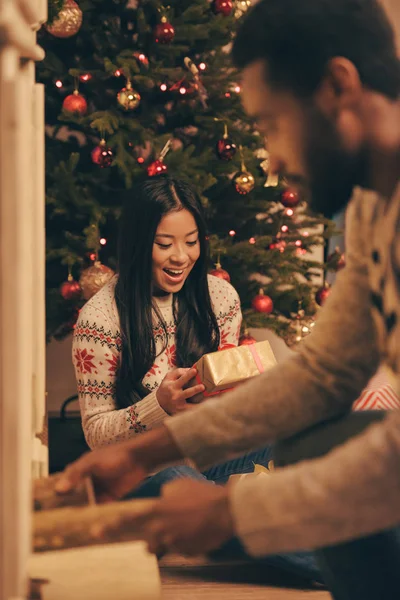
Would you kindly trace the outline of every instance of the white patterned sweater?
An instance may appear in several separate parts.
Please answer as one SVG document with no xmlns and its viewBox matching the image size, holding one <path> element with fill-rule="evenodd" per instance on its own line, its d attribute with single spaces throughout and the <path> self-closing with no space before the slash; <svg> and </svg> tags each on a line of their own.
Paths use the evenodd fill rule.
<svg viewBox="0 0 400 600">
<path fill-rule="evenodd" d="M 156 343 L 157 357 L 154 364 L 142 381 L 149 391 L 147 396 L 132 406 L 122 409 L 117 409 L 115 395 L 116 374 L 120 360 L 121 344 L 119 317 L 115 301 L 114 293 L 117 277 L 115 277 L 82 307 L 74 332 L 73 349 L 73 361 L 75 370 L 83 428 L 88 445 L 93 448 L 127 439 L 135 435 L 149 430 L 163 422 L 168 416 L 157 401 L 156 392 L 166 374 L 175 367 L 175 326 L 172 307 L 172 295 L 155 299 L 167 326 L 168 337 L 166 349 L 162 351 L 164 344 L 163 331 L 155 314 L 153 330 Z M 212 305 L 220 330 L 220 347 L 230 344 L 238 345 L 242 317 L 239 298 L 235 289 L 225 281 L 210 275 L 208 279 Z"/>
</svg>

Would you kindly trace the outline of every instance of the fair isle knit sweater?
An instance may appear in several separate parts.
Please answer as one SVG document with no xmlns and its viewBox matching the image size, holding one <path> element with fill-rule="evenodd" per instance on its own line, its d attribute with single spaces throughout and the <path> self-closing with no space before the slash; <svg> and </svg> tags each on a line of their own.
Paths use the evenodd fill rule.
<svg viewBox="0 0 400 600">
<path fill-rule="evenodd" d="M 333 289 L 320 314 L 314 331 L 302 344 L 300 350 L 271 370 L 213 401 L 202 404 L 192 412 L 177 416 L 165 423 L 185 457 L 189 458 L 202 470 L 212 464 L 293 435 L 323 420 L 350 411 L 353 402 L 382 362 L 391 374 L 394 387 L 398 393 L 400 374 L 400 184 L 391 199 L 385 199 L 372 192 L 358 189 L 349 206 L 347 225 L 346 266 L 339 274 Z M 270 475 L 244 479 L 230 489 L 230 504 L 236 531 L 249 552 L 255 555 L 321 547 L 388 528 L 400 524 L 400 409 L 389 411 L 384 419 L 321 458 L 280 469 Z"/>
<path fill-rule="evenodd" d="M 168 416 L 157 401 L 156 392 L 165 375 L 175 367 L 175 335 L 176 327 L 173 316 L 172 295 L 155 299 L 167 327 L 168 337 L 166 345 L 163 335 L 163 330 L 155 313 L 153 330 L 157 355 L 154 365 L 141 381 L 149 391 L 148 395 L 128 408 L 117 409 L 115 395 L 115 381 L 121 353 L 121 339 L 118 314 L 114 293 L 116 281 L 116 276 L 88 301 L 81 311 L 75 328 L 72 352 L 77 384 L 83 428 L 88 445 L 92 448 L 120 441 L 149 430 L 163 422 Z M 210 275 L 208 280 L 212 306 L 220 329 L 220 347 L 230 344 L 237 345 L 241 326 L 241 314 L 239 298 L 234 288 L 225 281 Z"/>
</svg>

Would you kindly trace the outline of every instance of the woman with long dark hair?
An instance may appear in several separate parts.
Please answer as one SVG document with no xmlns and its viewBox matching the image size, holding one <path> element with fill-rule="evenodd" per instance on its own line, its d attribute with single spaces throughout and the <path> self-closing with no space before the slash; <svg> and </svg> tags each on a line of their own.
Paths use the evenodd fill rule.
<svg viewBox="0 0 400 600">
<path fill-rule="evenodd" d="M 194 403 L 201 395 L 204 386 L 191 383 L 196 371 L 191 367 L 204 354 L 231 345 L 237 345 L 241 326 L 241 314 L 239 298 L 233 287 L 225 281 L 207 274 L 208 250 L 206 229 L 201 202 L 188 184 L 167 176 L 159 176 L 143 182 L 133 190 L 121 216 L 118 274 L 82 308 L 74 333 L 73 354 L 84 432 L 90 448 L 123 440 L 153 428 L 180 411 L 197 409 Z M 271 458 L 271 448 L 264 448 L 212 468 L 203 473 L 188 465 L 167 468 L 147 478 L 131 497 L 159 496 L 163 484 L 180 477 L 189 477 L 224 484 L 232 474 L 253 473 L 255 463 L 267 466 Z M 319 572 L 309 552 L 270 557 L 265 561 L 318 580 Z M 220 552 L 244 557 L 245 553 L 236 539 Z"/>
<path fill-rule="evenodd" d="M 157 426 L 166 418 L 184 410 L 193 409 L 204 387 L 190 383 L 196 373 L 192 367 L 202 355 L 230 345 L 237 345 L 241 326 L 241 314 L 239 298 L 233 287 L 225 281 L 207 274 L 208 258 L 207 232 L 201 202 L 188 183 L 166 176 L 158 176 L 139 184 L 132 192 L 122 211 L 118 255 L 118 274 L 83 307 L 74 333 L 73 358 L 77 381 L 83 427 L 88 444 L 92 448 L 129 438 Z M 268 464 L 271 450 L 265 449 L 212 469 L 203 474 L 188 466 L 167 469 L 153 476 L 136 491 L 136 495 L 157 495 L 163 482 L 179 476 L 204 477 L 224 483 L 232 473 L 253 471 L 254 463 Z"/>
</svg>

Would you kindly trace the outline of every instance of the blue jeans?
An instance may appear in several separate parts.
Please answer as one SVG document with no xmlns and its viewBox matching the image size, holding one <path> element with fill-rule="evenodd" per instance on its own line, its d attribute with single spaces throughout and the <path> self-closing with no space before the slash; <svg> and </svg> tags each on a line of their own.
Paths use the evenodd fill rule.
<svg viewBox="0 0 400 600">
<path fill-rule="evenodd" d="M 232 474 L 239 474 L 250 473 L 254 471 L 254 464 L 260 464 L 266 467 L 272 458 L 272 447 L 267 447 L 260 450 L 248 453 L 240 457 L 212 467 L 202 473 L 188 466 L 169 467 L 146 479 L 133 493 L 129 494 L 129 498 L 158 497 L 161 493 L 161 489 L 164 484 L 179 478 L 189 478 L 202 481 L 209 481 L 222 485 L 226 483 Z M 216 559 L 233 558 L 246 559 L 278 567 L 289 572 L 314 581 L 323 582 L 321 573 L 311 552 L 302 552 L 284 553 L 259 559 L 250 558 L 238 539 L 234 538 L 217 551 L 212 553 L 211 557 Z"/>
</svg>

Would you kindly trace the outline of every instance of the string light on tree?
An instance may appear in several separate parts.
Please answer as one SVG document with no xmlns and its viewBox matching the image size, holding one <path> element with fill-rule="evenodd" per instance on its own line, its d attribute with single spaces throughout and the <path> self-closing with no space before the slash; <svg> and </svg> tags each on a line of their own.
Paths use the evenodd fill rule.
<svg viewBox="0 0 400 600">
<path fill-rule="evenodd" d="M 236 236 L 236 231 L 234 230 L 230 230 L 229 232 L 229 236 L 232 238 Z"/>
<path fill-rule="evenodd" d="M 202 63 L 199 63 L 198 67 L 200 71 L 205 71 L 207 67 L 206 63 L 204 62 L 200 62 Z"/>
<path fill-rule="evenodd" d="M 132 87 L 130 80 L 128 80 L 125 87 L 121 89 L 117 96 L 118 104 L 126 111 L 130 111 L 135 110 L 138 106 L 140 102 L 141 98 L 140 94 L 135 90 Z"/>
<path fill-rule="evenodd" d="M 87 102 L 84 96 L 80 94 L 76 88 L 73 93 L 65 97 L 62 106 L 63 110 L 68 113 L 80 116 L 84 116 L 87 112 L 88 107 Z"/>
<path fill-rule="evenodd" d="M 61 80 L 56 80 L 55 82 L 55 86 L 59 89 L 61 89 L 63 86 L 63 84 Z"/>
<path fill-rule="evenodd" d="M 96 164 L 102 168 L 107 168 L 111 166 L 114 158 L 113 152 L 111 148 L 107 146 L 105 139 L 102 139 L 99 144 L 92 150 L 91 154 L 92 162 Z"/>
<path fill-rule="evenodd" d="M 149 60 L 147 56 L 142 52 L 134 52 L 133 55 L 139 62 L 142 65 L 147 68 L 149 67 Z"/>
<path fill-rule="evenodd" d="M 79 76 L 79 80 L 83 83 L 85 83 L 91 80 L 92 79 L 92 75 L 89 73 L 84 73 Z"/>
<path fill-rule="evenodd" d="M 73 0 L 64 0 L 62 7 L 57 16 L 51 24 L 46 24 L 45 27 L 47 31 L 55 37 L 65 39 L 74 36 L 79 31 L 82 24 L 82 12 L 77 3 Z"/>
<path fill-rule="evenodd" d="M 255 237 L 251 237 L 249 240 L 249 243 L 252 245 L 256 244 L 256 240 Z"/>
<path fill-rule="evenodd" d="M 283 253 L 287 245 L 286 241 L 282 239 L 282 237 L 278 234 L 269 245 L 268 248 L 270 250 L 277 250 L 281 253 Z"/>
<path fill-rule="evenodd" d="M 105 246 L 107 243 L 107 239 L 103 237 L 102 239 L 101 237 L 99 241 L 100 245 Z"/>
<path fill-rule="evenodd" d="M 171 138 L 165 145 L 160 154 L 158 158 L 147 167 L 147 174 L 151 177 L 167 172 L 168 169 L 164 162 L 164 159 L 171 147 L 172 142 Z"/>
<path fill-rule="evenodd" d="M 253 298 L 252 302 L 252 306 L 254 310 L 261 313 L 270 314 L 273 310 L 273 304 L 272 300 L 269 296 L 265 295 L 264 291 L 260 288 L 259 294 Z"/>
</svg>

